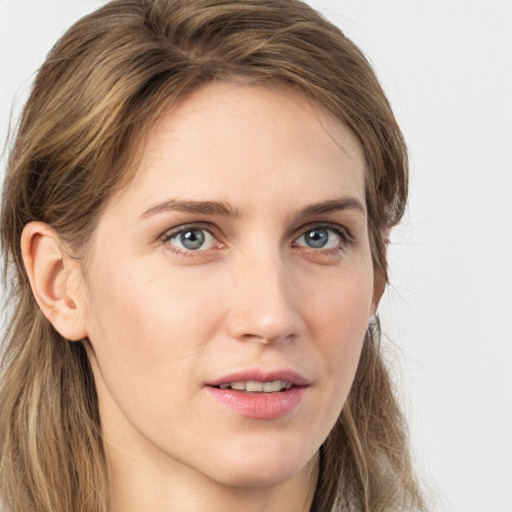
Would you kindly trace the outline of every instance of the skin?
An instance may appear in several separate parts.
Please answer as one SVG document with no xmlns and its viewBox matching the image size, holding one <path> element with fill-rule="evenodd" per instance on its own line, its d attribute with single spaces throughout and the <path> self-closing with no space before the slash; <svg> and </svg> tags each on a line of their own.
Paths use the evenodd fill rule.
<svg viewBox="0 0 512 512">
<path fill-rule="evenodd" d="M 318 474 L 318 450 L 337 419 L 352 384 L 368 322 L 375 311 L 374 282 L 365 211 L 364 163 L 360 146 L 347 128 L 329 118 L 296 93 L 277 88 L 214 83 L 203 87 L 170 109 L 149 135 L 134 179 L 109 202 L 99 221 L 84 266 L 67 259 L 51 293 L 62 301 L 47 314 L 62 333 L 89 339 L 88 350 L 96 381 L 111 477 L 111 508 L 125 512 L 301 511 L 309 510 Z M 221 377 L 247 368 L 265 371 L 286 368 L 297 372 L 308 382 L 299 405 L 278 419 L 249 418 L 211 398 L 205 385 Z M 46 244 L 56 259 L 55 234 L 34 222 L 24 235 L 27 264 L 44 256 Z M 228 212 L 176 211 L 176 201 L 220 201 Z M 177 231 L 184 228 L 205 235 L 205 243 L 195 250 L 185 248 Z M 331 211 L 304 211 L 308 206 L 334 201 L 346 204 Z M 326 246 L 311 246 L 312 229 L 321 230 Z M 58 314 L 65 307 L 74 311 L 73 326 Z"/>
</svg>

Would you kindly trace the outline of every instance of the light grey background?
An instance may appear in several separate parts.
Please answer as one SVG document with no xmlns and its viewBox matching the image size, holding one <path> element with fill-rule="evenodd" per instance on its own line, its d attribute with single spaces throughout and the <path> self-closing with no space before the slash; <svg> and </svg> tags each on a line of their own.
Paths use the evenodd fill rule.
<svg viewBox="0 0 512 512">
<path fill-rule="evenodd" d="M 512 337 L 510 326 L 512 310 L 512 0 L 310 0 L 313 4 L 347 33 L 367 53 L 383 83 L 409 143 L 411 158 L 411 186 L 410 205 L 403 225 L 393 233 L 390 254 L 392 287 L 386 292 L 381 311 L 391 361 L 411 427 L 411 439 L 418 470 L 433 498 L 434 512 L 512 512 Z M 95 0 L 0 0 L 0 140 L 5 140 L 12 101 L 19 112 L 34 72 L 57 37 L 78 17 L 103 3 Z"/>
</svg>

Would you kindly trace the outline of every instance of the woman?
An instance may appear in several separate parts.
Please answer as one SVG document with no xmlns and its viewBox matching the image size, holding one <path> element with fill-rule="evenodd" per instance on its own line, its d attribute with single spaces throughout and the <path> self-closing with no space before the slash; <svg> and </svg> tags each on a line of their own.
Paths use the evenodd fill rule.
<svg viewBox="0 0 512 512">
<path fill-rule="evenodd" d="M 373 72 L 362 54 L 341 32 L 306 5 L 295 0 L 196 0 L 115 0 L 75 24 L 56 45 L 39 72 L 23 114 L 8 166 L 2 204 L 2 239 L 13 314 L 5 339 L 0 394 L 0 495 L 8 511 L 225 511 L 419 510 L 424 507 L 410 465 L 403 424 L 379 350 L 379 329 L 375 314 L 387 280 L 386 247 L 389 231 L 403 215 L 407 190 L 407 157 L 402 135 Z"/>
</svg>

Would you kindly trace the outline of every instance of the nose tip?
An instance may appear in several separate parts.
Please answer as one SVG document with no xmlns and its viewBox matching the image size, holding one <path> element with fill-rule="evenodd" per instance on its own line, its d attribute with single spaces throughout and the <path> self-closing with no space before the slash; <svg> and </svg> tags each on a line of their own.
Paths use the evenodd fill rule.
<svg viewBox="0 0 512 512">
<path fill-rule="evenodd" d="M 238 275 L 234 286 L 233 302 L 228 318 L 228 328 L 231 336 L 242 341 L 251 341 L 268 344 L 292 340 L 300 333 L 302 321 L 296 304 L 293 282 L 290 275 L 279 265 L 274 264 L 258 270 L 254 267 L 242 276 Z"/>
<path fill-rule="evenodd" d="M 252 341 L 264 344 L 270 344 L 293 339 L 296 334 L 296 330 L 294 326 L 294 321 L 290 314 L 282 309 L 281 311 L 275 310 L 270 314 L 265 313 L 259 304 L 249 309 L 232 311 L 230 321 L 229 319 L 230 333 L 234 338 L 244 341 Z"/>
</svg>

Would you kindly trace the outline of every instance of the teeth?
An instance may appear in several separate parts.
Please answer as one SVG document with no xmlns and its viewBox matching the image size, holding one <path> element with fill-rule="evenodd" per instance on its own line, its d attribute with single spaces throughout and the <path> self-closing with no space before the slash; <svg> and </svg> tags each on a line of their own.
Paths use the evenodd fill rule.
<svg viewBox="0 0 512 512">
<path fill-rule="evenodd" d="M 266 382 L 262 384 L 262 390 L 265 392 L 277 392 L 281 390 L 282 388 L 282 384 L 284 384 L 280 381 L 274 381 L 272 382 Z"/>
<path fill-rule="evenodd" d="M 219 384 L 219 389 L 226 390 L 230 388 L 234 390 L 252 392 L 264 392 L 269 393 L 278 392 L 284 390 L 288 390 L 292 387 L 292 383 L 279 380 L 269 382 L 249 381 L 243 381 Z"/>
<path fill-rule="evenodd" d="M 246 391 L 251 392 L 262 392 L 263 390 L 263 384 L 262 382 L 252 381 L 248 381 L 245 386 Z"/>
</svg>

